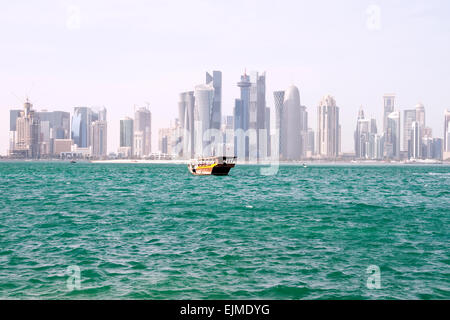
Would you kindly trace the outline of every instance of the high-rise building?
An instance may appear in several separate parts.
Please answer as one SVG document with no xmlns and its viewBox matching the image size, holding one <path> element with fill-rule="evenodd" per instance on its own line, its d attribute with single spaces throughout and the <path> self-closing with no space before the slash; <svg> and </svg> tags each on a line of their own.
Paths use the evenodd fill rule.
<svg viewBox="0 0 450 320">
<path fill-rule="evenodd" d="M 299 160 L 303 156 L 302 147 L 302 132 L 308 129 L 301 126 L 304 126 L 304 111 L 301 106 L 300 101 L 300 96 L 298 88 L 292 85 L 286 90 L 284 98 L 281 126 L 285 140 L 281 144 L 283 147 L 281 151 L 281 159 L 288 160 Z"/>
<path fill-rule="evenodd" d="M 282 122 L 284 106 L 284 101 L 285 91 L 276 91 L 272 94 L 274 95 L 275 117 L 275 127 L 276 131 L 274 136 L 275 138 L 273 142 L 273 149 L 274 155 L 281 157 L 283 148 L 283 142 L 286 139 L 285 134 L 282 129 Z"/>
<path fill-rule="evenodd" d="M 160 153 L 165 154 L 171 154 L 172 152 L 172 147 L 171 149 L 172 143 L 171 139 L 172 137 L 172 132 L 171 128 L 160 128 L 158 132 L 158 145 Z"/>
<path fill-rule="evenodd" d="M 77 147 L 82 148 L 88 148 L 90 145 L 90 126 L 92 122 L 92 118 L 93 118 L 91 109 L 86 107 L 75 107 L 72 117 L 71 136 L 73 142 Z"/>
<path fill-rule="evenodd" d="M 17 139 L 14 147 L 13 154 L 21 156 L 27 158 L 40 158 L 40 120 L 32 108 L 32 104 L 27 100 L 24 105 L 24 110 L 20 112 L 19 116 L 16 120 Z"/>
<path fill-rule="evenodd" d="M 9 153 L 11 154 L 14 150 L 17 138 L 16 125 L 17 118 L 20 116 L 21 109 L 16 109 L 18 110 L 10 110 L 10 117 L 9 146 Z"/>
<path fill-rule="evenodd" d="M 365 118 L 363 110 L 361 106 L 358 115 L 357 125 L 354 136 L 355 146 L 355 157 L 359 159 L 375 159 L 376 153 L 376 141 L 377 127 L 375 119 L 369 119 Z"/>
<path fill-rule="evenodd" d="M 383 127 L 383 134 L 386 134 L 387 130 L 388 116 L 394 111 L 395 105 L 395 95 L 393 94 L 385 94 L 383 97 L 384 104 L 384 108 Z"/>
<path fill-rule="evenodd" d="M 328 158 L 335 158 L 339 156 L 340 148 L 340 136 L 339 113 L 339 109 L 334 98 L 330 95 L 326 95 L 320 102 L 318 108 L 318 123 L 317 132 L 318 130 L 317 147 L 318 153 L 321 157 Z"/>
<path fill-rule="evenodd" d="M 133 150 L 134 130 L 134 123 L 133 119 L 129 117 L 126 117 L 120 120 L 120 144 L 118 152 L 122 157 L 130 158 L 133 154 Z"/>
<path fill-rule="evenodd" d="M 195 156 L 207 156 L 218 155 L 222 153 L 223 147 L 221 128 L 221 113 L 222 73 L 219 71 L 213 71 L 213 75 L 206 73 L 206 83 L 198 85 L 195 88 L 193 96 L 195 101 L 194 106 L 194 152 Z"/>
<path fill-rule="evenodd" d="M 423 104 L 422 103 L 418 103 L 420 104 L 417 104 L 415 109 L 416 111 L 416 120 L 421 128 L 425 128 L 426 125 L 425 120 L 425 109 Z"/>
<path fill-rule="evenodd" d="M 141 107 L 135 110 L 134 127 L 134 137 L 133 148 L 134 156 L 139 157 L 149 156 L 151 153 L 151 136 L 152 138 L 151 129 L 151 113 L 149 109 L 145 107 Z"/>
<path fill-rule="evenodd" d="M 179 97 L 180 100 L 178 104 L 180 127 L 181 127 L 182 135 L 181 141 L 182 147 L 181 156 L 184 158 L 194 158 L 194 116 L 195 100 L 193 91 L 181 93 Z"/>
<path fill-rule="evenodd" d="M 314 156 L 315 154 L 315 133 L 312 128 L 308 128 L 307 137 L 308 140 L 307 140 L 306 157 L 308 157 L 309 158 Z"/>
<path fill-rule="evenodd" d="M 433 138 L 433 142 L 432 157 L 433 159 L 442 160 L 443 156 L 442 150 L 443 144 L 443 139 L 439 138 Z"/>
<path fill-rule="evenodd" d="M 411 139 L 410 143 L 411 147 L 411 158 L 416 159 L 421 159 L 422 157 L 422 134 L 421 136 L 422 131 L 420 127 L 420 123 L 417 121 L 413 121 L 412 126 Z"/>
<path fill-rule="evenodd" d="M 266 73 L 259 74 L 253 71 L 250 77 L 251 84 L 250 88 L 249 115 L 249 128 L 251 131 L 249 138 L 250 159 L 257 160 L 265 158 L 268 154 L 267 133 L 265 117 L 266 113 Z"/>
<path fill-rule="evenodd" d="M 92 152 L 93 157 L 101 158 L 106 157 L 107 153 L 107 121 L 103 120 L 97 120 L 91 123 L 91 130 Z"/>
<path fill-rule="evenodd" d="M 210 84 L 202 84 L 195 87 L 194 95 L 195 99 L 194 116 L 195 123 L 194 124 L 194 136 L 195 156 L 210 156 L 214 155 L 214 151 L 212 150 L 210 134 L 212 113 L 214 98 L 214 87 Z"/>
<path fill-rule="evenodd" d="M 210 129 L 216 129 L 220 130 L 221 126 L 221 120 L 222 114 L 221 110 L 222 92 L 222 75 L 221 71 L 213 71 L 212 75 L 206 72 L 206 84 L 211 85 L 214 90 L 213 100 L 212 104 L 212 108 L 210 114 Z"/>
<path fill-rule="evenodd" d="M 384 154 L 385 158 L 390 159 L 400 159 L 400 112 L 392 112 L 392 113 L 388 115 L 387 120 L 387 126 L 384 139 L 385 147 Z"/>
<path fill-rule="evenodd" d="M 417 120 L 416 119 L 416 112 L 415 108 L 410 110 L 404 110 L 403 129 L 403 151 L 407 151 L 408 153 L 408 158 L 412 157 L 411 156 L 411 148 L 410 144 L 412 132 L 412 123 Z"/>
<path fill-rule="evenodd" d="M 444 114 L 444 137 L 443 156 L 443 160 L 446 160 L 450 159 L 450 110 L 446 110 Z"/>
<path fill-rule="evenodd" d="M 249 115 L 250 93 L 250 89 L 251 85 L 250 78 L 245 72 L 241 77 L 241 81 L 237 84 L 240 89 L 240 99 L 236 99 L 233 113 L 234 117 L 234 128 L 235 132 L 234 139 L 234 154 L 239 158 L 248 160 L 249 156 L 249 137 L 248 133 L 249 125 Z"/>
<path fill-rule="evenodd" d="M 308 131 L 308 124 L 306 107 L 301 105 L 299 91 L 297 87 L 292 85 L 285 91 L 275 91 L 274 93 L 276 137 L 277 138 L 274 142 L 274 147 L 278 152 L 280 159 L 285 160 L 298 160 L 307 156 L 308 144 L 309 144 Z"/>
<path fill-rule="evenodd" d="M 57 111 L 49 112 L 44 110 L 40 112 L 35 112 L 40 119 L 41 123 L 41 155 L 46 155 L 53 154 L 54 139 L 70 139 L 70 112 Z"/>
</svg>

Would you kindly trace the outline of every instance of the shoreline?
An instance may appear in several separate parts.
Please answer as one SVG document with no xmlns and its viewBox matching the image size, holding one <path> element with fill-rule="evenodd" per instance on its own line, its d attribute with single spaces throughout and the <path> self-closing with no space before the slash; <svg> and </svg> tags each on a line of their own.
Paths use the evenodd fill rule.
<svg viewBox="0 0 450 320">
<path fill-rule="evenodd" d="M 423 161 L 410 162 L 404 161 L 393 162 L 383 161 L 343 161 L 321 160 L 307 160 L 303 161 L 281 161 L 277 163 L 268 161 L 254 162 L 250 161 L 246 162 L 237 162 L 236 165 L 256 165 L 265 166 L 274 165 L 287 166 L 332 165 L 341 166 L 345 165 L 356 166 L 386 166 L 423 165 L 435 165 L 450 166 L 450 161 L 425 160 Z M 77 160 L 76 163 L 106 164 L 168 164 L 187 165 L 190 160 L 148 160 L 126 159 L 113 159 L 111 160 Z M 0 163 L 17 163 L 38 162 L 45 163 L 70 163 L 70 160 L 48 159 L 0 159 Z"/>
</svg>

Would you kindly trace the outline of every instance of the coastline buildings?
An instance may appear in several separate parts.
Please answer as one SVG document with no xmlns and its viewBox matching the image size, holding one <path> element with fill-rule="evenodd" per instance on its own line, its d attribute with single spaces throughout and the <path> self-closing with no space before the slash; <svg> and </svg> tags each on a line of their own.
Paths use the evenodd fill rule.
<svg viewBox="0 0 450 320">
<path fill-rule="evenodd" d="M 240 98 L 236 99 L 233 112 L 234 122 L 234 154 L 240 159 L 258 161 L 267 158 L 270 154 L 270 109 L 266 105 L 266 75 L 264 71 L 262 74 L 256 72 L 252 72 L 250 77 L 245 71 L 237 85 L 240 89 Z"/>
<path fill-rule="evenodd" d="M 48 157 L 54 154 L 60 154 L 54 151 L 54 147 L 55 141 L 60 140 L 66 140 L 70 139 L 70 112 L 56 111 L 51 112 L 44 110 L 36 113 L 40 120 L 41 124 L 41 133 L 40 142 L 41 146 L 40 155 Z"/>
<path fill-rule="evenodd" d="M 72 117 L 71 138 L 73 141 L 73 148 L 74 153 L 80 154 L 85 157 L 105 157 L 107 153 L 107 118 L 106 116 L 107 112 L 105 107 L 101 108 L 75 107 L 74 112 Z"/>
<path fill-rule="evenodd" d="M 91 134 L 92 148 L 92 152 L 91 156 L 95 158 L 105 158 L 107 154 L 107 120 L 97 120 L 91 123 Z"/>
<path fill-rule="evenodd" d="M 330 95 L 325 95 L 319 103 L 317 110 L 318 110 L 317 143 L 317 148 L 319 156 L 323 158 L 334 159 L 338 157 L 340 153 L 340 148 L 341 144 L 340 139 L 341 135 L 340 132 L 341 130 L 339 122 L 339 109 L 334 98 Z"/>
<path fill-rule="evenodd" d="M 250 78 L 245 72 L 241 77 L 241 80 L 236 84 L 240 89 L 240 99 L 236 99 L 233 113 L 234 123 L 234 154 L 240 159 L 249 159 L 249 135 L 248 131 L 249 127 L 249 120 L 250 90 L 251 85 Z"/>
<path fill-rule="evenodd" d="M 450 158 L 450 110 L 446 110 L 444 114 L 444 138 L 443 155 L 443 159 L 445 160 L 449 160 Z"/>
<path fill-rule="evenodd" d="M 376 119 L 366 119 L 362 107 L 359 109 L 357 124 L 354 136 L 355 148 L 355 157 L 358 159 L 372 159 L 370 160 L 378 159 L 379 155 L 377 144 L 379 141 L 379 137 L 377 134 L 377 130 Z"/>
<path fill-rule="evenodd" d="M 24 104 L 24 109 L 20 111 L 19 115 L 13 112 L 12 115 L 16 120 L 15 131 L 14 148 L 10 152 L 10 156 L 17 156 L 25 158 L 33 158 L 35 159 L 40 157 L 40 139 L 41 133 L 40 124 L 40 120 L 32 107 L 32 105 L 27 98 Z M 13 127 L 9 129 L 15 129 Z M 14 119 L 10 119 L 10 121 Z"/>
<path fill-rule="evenodd" d="M 249 107 L 249 122 L 248 127 L 250 131 L 249 138 L 249 159 L 258 161 L 267 157 L 268 155 L 268 134 L 266 126 L 266 73 L 259 74 L 258 72 L 252 72 L 250 78 L 251 84 L 250 88 Z"/>
<path fill-rule="evenodd" d="M 134 120 L 129 117 L 125 117 L 120 120 L 120 142 L 118 152 L 119 156 L 123 158 L 131 158 L 133 155 L 133 148 L 134 126 Z"/>
<path fill-rule="evenodd" d="M 396 111 L 389 114 L 387 118 L 386 130 L 384 138 L 384 154 L 385 158 L 389 159 L 393 159 L 400 160 L 400 112 Z"/>
<path fill-rule="evenodd" d="M 195 86 L 194 94 L 194 156 L 208 156 L 219 155 L 223 149 L 222 142 L 222 135 L 220 134 L 221 124 L 221 103 L 222 81 L 222 73 L 219 71 L 213 71 L 212 77 L 207 71 L 206 76 L 206 83 Z"/>
<path fill-rule="evenodd" d="M 385 136 L 387 132 L 388 116 L 394 111 L 395 101 L 395 94 L 385 94 L 383 97 L 384 105 L 383 124 L 383 133 Z"/>
<path fill-rule="evenodd" d="M 135 112 L 135 116 L 133 126 L 134 131 L 133 138 L 133 155 L 138 158 L 150 155 L 151 151 L 151 113 L 149 109 L 145 107 L 139 107 Z"/>
<path fill-rule="evenodd" d="M 408 110 L 404 110 L 403 125 L 403 151 L 407 152 L 409 159 L 411 156 L 411 152 L 412 148 L 411 144 L 412 130 L 413 130 L 412 125 L 416 120 L 416 110 L 414 109 L 410 109 Z"/>
<path fill-rule="evenodd" d="M 185 159 L 192 158 L 194 157 L 194 114 L 195 100 L 193 91 L 187 91 L 189 92 L 184 92 L 179 95 L 178 111 L 179 113 L 179 120 L 182 133 L 181 141 L 182 147 L 181 153 L 181 157 Z"/>
<path fill-rule="evenodd" d="M 292 85 L 285 91 L 275 91 L 274 94 L 275 109 L 276 115 L 276 126 L 278 138 L 275 143 L 275 147 L 278 149 L 280 160 L 299 160 L 305 157 L 308 143 L 308 127 L 306 107 L 301 106 L 299 89 L 296 86 Z"/>
</svg>

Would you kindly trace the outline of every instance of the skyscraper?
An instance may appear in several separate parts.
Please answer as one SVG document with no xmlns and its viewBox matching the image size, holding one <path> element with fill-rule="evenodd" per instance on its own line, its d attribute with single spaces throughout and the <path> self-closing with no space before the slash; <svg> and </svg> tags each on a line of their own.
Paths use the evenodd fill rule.
<svg viewBox="0 0 450 320">
<path fill-rule="evenodd" d="M 92 154 L 93 157 L 101 158 L 106 157 L 107 153 L 107 120 L 97 120 L 91 123 L 91 128 Z"/>
<path fill-rule="evenodd" d="M 233 114 L 234 116 L 234 128 L 235 132 L 234 143 L 234 152 L 236 156 L 241 159 L 248 159 L 249 155 L 249 138 L 248 134 L 249 124 L 249 115 L 250 93 L 250 89 L 251 85 L 250 78 L 245 72 L 241 77 L 241 81 L 237 84 L 240 89 L 240 99 L 235 99 L 235 105 Z"/>
<path fill-rule="evenodd" d="M 395 95 L 393 94 L 386 94 L 383 96 L 384 104 L 384 108 L 383 127 L 383 134 L 386 134 L 387 130 L 387 125 L 388 119 L 387 119 L 389 115 L 390 114 L 394 111 L 395 103 Z"/>
<path fill-rule="evenodd" d="M 221 110 L 222 92 L 222 75 L 221 71 L 214 71 L 212 76 L 206 71 L 206 84 L 211 85 L 214 90 L 214 94 L 213 98 L 212 107 L 210 114 L 210 129 L 216 129 L 220 130 L 221 126 L 221 122 L 222 114 Z"/>
<path fill-rule="evenodd" d="M 285 160 L 299 160 L 302 156 L 302 131 L 307 130 L 307 128 L 302 128 L 304 121 L 301 117 L 304 117 L 304 110 L 301 108 L 299 91 L 297 87 L 292 85 L 286 91 L 284 97 L 282 117 L 281 122 L 281 126 L 285 140 L 282 143 L 281 158 Z"/>
<path fill-rule="evenodd" d="M 340 136 L 339 113 L 339 109 L 334 98 L 330 95 L 326 95 L 320 102 L 318 108 L 318 131 L 317 148 L 319 156 L 326 158 L 335 158 L 339 156 L 340 148 Z"/>
<path fill-rule="evenodd" d="M 16 120 L 16 124 L 17 138 L 14 149 L 13 153 L 20 156 L 28 158 L 40 158 L 40 120 L 37 116 L 32 108 L 32 104 L 27 100 L 24 105 L 24 110 L 20 112 L 20 116 Z"/>
<path fill-rule="evenodd" d="M 120 145 L 118 154 L 119 153 L 123 155 L 121 156 L 127 157 L 131 157 L 133 154 L 133 149 L 134 127 L 134 123 L 133 119 L 129 117 L 126 117 L 120 120 Z"/>
<path fill-rule="evenodd" d="M 422 103 L 418 103 L 420 104 L 417 104 L 415 109 L 416 111 L 416 120 L 419 124 L 420 127 L 424 129 L 426 125 L 425 120 L 425 109 L 423 104 Z"/>
<path fill-rule="evenodd" d="M 387 127 L 385 135 L 385 147 L 384 154 L 386 158 L 391 159 L 400 159 L 400 112 L 393 112 L 388 115 L 387 122 Z"/>
<path fill-rule="evenodd" d="M 268 152 L 267 143 L 267 134 L 265 126 L 266 124 L 265 118 L 266 112 L 266 73 L 259 74 L 256 72 L 252 72 L 250 79 L 251 83 L 250 90 L 249 115 L 249 129 L 253 132 L 249 138 L 249 149 L 254 150 L 254 154 L 249 156 L 254 157 L 258 160 L 267 157 Z"/>
<path fill-rule="evenodd" d="M 210 156 L 214 155 L 214 149 L 211 143 L 210 131 L 212 124 L 212 118 L 214 103 L 214 88 L 212 84 L 202 84 L 195 87 L 194 95 L 195 99 L 194 116 L 195 123 L 194 124 L 194 134 L 195 156 Z"/>
<path fill-rule="evenodd" d="M 20 115 L 21 109 L 16 109 L 18 110 L 10 110 L 10 118 L 9 147 L 9 154 L 13 153 L 15 146 L 17 138 L 16 125 L 17 118 L 21 116 Z"/>
<path fill-rule="evenodd" d="M 151 113 L 149 109 L 145 107 L 140 107 L 135 111 L 134 128 L 134 137 L 133 150 L 135 156 L 140 157 L 149 156 L 151 152 Z"/>
<path fill-rule="evenodd" d="M 421 159 L 422 157 L 422 138 L 420 124 L 418 121 L 413 121 L 411 127 L 412 125 L 410 145 L 411 147 L 411 158 L 416 159 Z"/>
<path fill-rule="evenodd" d="M 414 109 L 410 110 L 404 110 L 403 132 L 403 151 L 407 151 L 408 153 L 408 158 L 411 157 L 411 148 L 410 143 L 412 132 L 412 123 L 417 120 L 416 119 L 416 111 L 417 110 Z"/>
<path fill-rule="evenodd" d="M 376 138 L 377 130 L 376 119 L 371 119 L 365 118 L 364 112 L 361 106 L 359 111 L 358 116 L 357 124 L 354 136 L 355 146 L 355 157 L 359 159 L 375 159 L 376 151 Z"/>
<path fill-rule="evenodd" d="M 70 139 L 70 113 L 68 112 L 57 111 L 49 112 L 44 110 L 40 112 L 36 112 L 36 114 L 39 118 L 41 123 L 41 155 L 47 155 L 53 152 L 54 139 Z"/>
<path fill-rule="evenodd" d="M 445 160 L 450 159 L 450 110 L 446 110 L 444 114 L 444 139 L 443 156 L 443 160 Z"/>
<path fill-rule="evenodd" d="M 85 148 L 89 147 L 90 143 L 89 144 L 90 137 L 89 130 L 92 120 L 92 112 L 90 108 L 84 107 L 75 107 L 72 117 L 71 136 L 74 144 L 81 148 Z"/>
<path fill-rule="evenodd" d="M 287 133 L 283 133 L 282 125 L 283 111 L 285 91 L 276 91 L 272 94 L 274 95 L 275 117 L 275 129 L 276 129 L 274 142 L 273 144 L 275 155 L 281 157 L 283 148 L 283 142 L 286 139 L 285 134 Z"/>
<path fill-rule="evenodd" d="M 178 107 L 179 113 L 179 119 L 182 132 L 182 158 L 190 158 L 194 157 L 194 114 L 195 100 L 193 91 L 188 92 L 184 92 L 180 94 L 179 99 Z"/>
</svg>

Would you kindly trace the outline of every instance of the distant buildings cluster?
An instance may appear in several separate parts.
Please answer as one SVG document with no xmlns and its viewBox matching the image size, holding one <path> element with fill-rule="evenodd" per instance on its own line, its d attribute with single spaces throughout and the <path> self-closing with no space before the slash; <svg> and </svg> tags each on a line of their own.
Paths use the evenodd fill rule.
<svg viewBox="0 0 450 320">
<path fill-rule="evenodd" d="M 366 119 L 362 107 L 359 111 L 356 128 L 354 136 L 355 146 L 355 158 L 369 160 L 421 160 L 428 159 L 445 160 L 450 158 L 450 145 L 447 143 L 450 133 L 448 125 L 450 119 L 448 110 L 445 114 L 444 139 L 432 137 L 432 129 L 426 126 L 425 117 L 425 109 L 423 104 L 419 104 L 413 109 L 408 109 L 403 111 L 403 126 L 401 126 L 401 112 L 395 109 L 395 95 L 391 94 L 386 94 L 383 98 L 384 102 L 383 131 L 379 132 L 377 128 L 376 119 Z"/>
<path fill-rule="evenodd" d="M 275 91 L 273 95 L 275 110 L 275 130 L 271 130 L 271 111 L 266 102 L 266 74 L 254 72 L 249 75 L 245 72 L 237 83 L 240 90 L 240 96 L 235 99 L 233 115 L 222 116 L 222 73 L 214 70 L 213 74 L 206 73 L 206 83 L 195 86 L 195 90 L 181 93 L 178 108 L 178 117 L 170 128 L 164 128 L 159 130 L 159 144 L 161 152 L 171 154 L 175 157 L 187 159 L 199 156 L 230 155 L 235 155 L 241 160 L 254 161 L 279 159 L 287 161 L 293 161 L 316 157 L 327 159 L 335 159 L 340 156 L 341 144 L 341 128 L 339 122 L 339 109 L 334 98 L 328 95 L 321 100 L 318 106 L 318 126 L 317 135 L 308 125 L 308 114 L 306 106 L 301 105 L 299 89 L 294 85 L 283 91 Z"/>
<path fill-rule="evenodd" d="M 57 111 L 50 112 L 45 110 L 38 112 L 34 110 L 32 105 L 27 99 L 22 110 L 10 110 L 10 133 L 9 156 L 13 158 L 26 158 L 30 159 L 47 158 L 105 158 L 107 155 L 107 113 L 105 108 L 97 109 L 85 107 L 76 107 L 71 118 L 69 112 Z"/>
<path fill-rule="evenodd" d="M 271 110 L 266 103 L 266 74 L 254 72 L 250 74 L 244 72 L 237 84 L 241 94 L 234 100 L 233 115 L 222 115 L 222 73 L 218 71 L 206 72 L 205 82 L 194 86 L 193 90 L 179 93 L 178 116 L 168 128 L 160 128 L 158 134 L 158 153 L 152 153 L 152 115 L 148 107 L 134 108 L 134 118 L 125 117 L 120 120 L 120 142 L 118 152 L 112 157 L 142 159 L 187 159 L 203 156 L 235 155 L 242 161 L 258 161 L 275 160 L 292 161 L 320 159 L 331 160 L 385 160 L 389 161 L 433 159 L 444 160 L 450 159 L 450 111 L 445 111 L 444 139 L 433 137 L 431 128 L 426 126 L 424 105 L 419 104 L 413 109 L 403 110 L 403 117 L 396 107 L 394 94 L 386 94 L 383 98 L 383 123 L 380 131 L 374 118 L 366 118 L 363 108 L 359 109 L 354 136 L 354 154 L 342 154 L 341 149 L 341 129 L 338 104 L 332 95 L 325 95 L 317 104 L 317 124 L 316 131 L 309 127 L 307 107 L 301 104 L 299 89 L 293 85 L 286 89 L 273 92 L 275 127 L 271 129 Z M 105 108 L 75 107 L 72 116 L 66 111 L 36 111 L 27 99 L 22 110 L 10 110 L 10 139 L 9 156 L 16 158 L 78 158 L 103 159 L 109 156 L 107 152 L 107 113 Z"/>
</svg>

